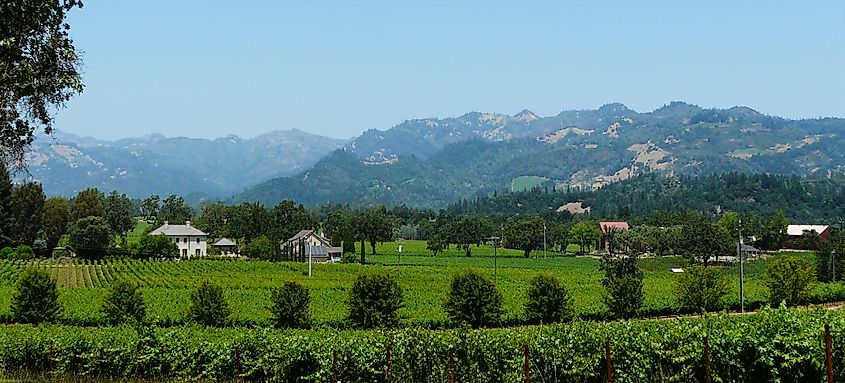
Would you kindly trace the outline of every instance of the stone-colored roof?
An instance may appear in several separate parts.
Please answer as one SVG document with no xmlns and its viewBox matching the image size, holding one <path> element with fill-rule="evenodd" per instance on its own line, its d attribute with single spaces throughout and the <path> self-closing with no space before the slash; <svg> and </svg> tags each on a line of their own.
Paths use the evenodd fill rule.
<svg viewBox="0 0 845 383">
<path fill-rule="evenodd" d="M 827 225 L 788 225 L 787 230 L 787 234 L 790 236 L 802 236 L 805 231 L 815 231 L 820 234 L 827 230 L 829 226 Z"/>
<path fill-rule="evenodd" d="M 149 233 L 151 235 L 157 235 L 164 234 L 168 236 L 207 236 L 207 234 L 196 228 L 191 225 L 189 220 L 185 225 L 176 225 L 165 222 L 165 224 Z"/>
<path fill-rule="evenodd" d="M 212 246 L 225 247 L 237 246 L 236 245 L 233 241 L 232 241 L 224 237 L 218 240 L 212 244 Z"/>
</svg>

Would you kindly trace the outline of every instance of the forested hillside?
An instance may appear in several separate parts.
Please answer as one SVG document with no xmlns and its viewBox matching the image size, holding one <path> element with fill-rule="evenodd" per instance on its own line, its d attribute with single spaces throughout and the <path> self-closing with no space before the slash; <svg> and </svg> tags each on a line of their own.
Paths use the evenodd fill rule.
<svg viewBox="0 0 845 383">
<path fill-rule="evenodd" d="M 768 175 L 764 174 L 748 175 L 733 172 L 720 175 L 700 176 L 666 176 L 654 174 L 640 176 L 593 191 L 557 190 L 539 187 L 529 191 L 496 193 L 486 197 L 463 201 L 450 205 L 448 210 L 457 213 L 469 213 L 483 215 L 545 214 L 551 211 L 567 211 L 574 212 L 580 208 L 597 217 L 624 219 L 633 216 L 643 216 L 655 211 L 676 211 L 684 209 L 696 210 L 715 215 L 725 211 L 756 214 L 769 214 L 780 208 L 790 220 L 817 223 L 836 223 L 845 217 L 845 176 L 839 175 L 829 177 L 807 177 Z"/>
</svg>

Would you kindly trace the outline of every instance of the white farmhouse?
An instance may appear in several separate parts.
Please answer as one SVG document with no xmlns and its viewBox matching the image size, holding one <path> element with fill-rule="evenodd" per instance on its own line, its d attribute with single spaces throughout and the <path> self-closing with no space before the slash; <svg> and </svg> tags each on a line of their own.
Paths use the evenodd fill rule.
<svg viewBox="0 0 845 383">
<path fill-rule="evenodd" d="M 173 240 L 176 244 L 179 250 L 179 254 L 183 257 L 188 257 L 197 256 L 202 257 L 207 255 L 207 234 L 196 228 L 191 226 L 191 221 L 186 221 L 185 225 L 173 225 L 165 221 L 164 225 L 150 232 L 149 235 L 157 235 L 164 234 Z"/>
</svg>

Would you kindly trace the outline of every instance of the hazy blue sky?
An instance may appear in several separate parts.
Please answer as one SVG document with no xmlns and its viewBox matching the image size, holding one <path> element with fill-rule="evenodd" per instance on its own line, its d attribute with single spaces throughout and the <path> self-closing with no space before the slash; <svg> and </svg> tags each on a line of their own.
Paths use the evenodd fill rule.
<svg viewBox="0 0 845 383">
<path fill-rule="evenodd" d="M 545 117 L 567 109 L 595 108 L 609 102 L 621 102 L 638 111 L 650 111 L 672 100 L 683 100 L 706 107 L 749 106 L 765 113 L 792 117 L 845 116 L 845 1 L 688 2 L 563 2 L 343 1 L 255 1 L 89 0 L 69 18 L 77 47 L 83 50 L 86 90 L 57 115 L 57 127 L 73 133 L 109 139 L 160 132 L 168 136 L 217 137 L 231 133 L 248 138 L 272 130 L 293 128 L 346 139 L 370 128 L 386 129 L 408 118 L 456 116 L 473 110 L 514 114 L 525 108 Z"/>
</svg>

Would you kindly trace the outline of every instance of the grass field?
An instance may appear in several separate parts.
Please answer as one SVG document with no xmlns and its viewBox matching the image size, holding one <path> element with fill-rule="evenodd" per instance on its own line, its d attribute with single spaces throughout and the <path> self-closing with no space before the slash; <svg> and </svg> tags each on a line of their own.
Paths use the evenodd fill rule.
<svg viewBox="0 0 845 383">
<path fill-rule="evenodd" d="M 307 264 L 285 262 L 277 263 L 235 260 L 190 260 L 156 261 L 119 260 L 109 261 L 69 261 L 39 260 L 24 262 L 0 261 L 0 317 L 9 317 L 11 296 L 18 273 L 25 267 L 33 266 L 48 270 L 60 287 L 66 323 L 94 324 L 102 322 L 99 308 L 110 284 L 121 277 L 137 282 L 143 287 L 150 318 L 154 323 L 169 324 L 182 323 L 189 304 L 189 293 L 201 279 L 208 279 L 222 285 L 233 310 L 233 320 L 243 324 L 266 323 L 269 318 L 269 290 L 289 280 L 299 281 L 312 290 L 312 315 L 316 323 L 338 323 L 346 316 L 345 297 L 358 274 L 373 272 L 388 272 L 397 275 L 405 292 L 405 307 L 399 312 L 405 324 L 437 325 L 447 320 L 442 305 L 452 276 L 466 269 L 474 269 L 495 280 L 504 297 L 504 306 L 507 318 L 517 318 L 521 315 L 529 280 L 539 273 L 548 273 L 559 277 L 571 291 L 577 314 L 594 317 L 604 312 L 599 261 L 593 258 L 557 257 L 523 259 L 519 253 L 503 251 L 495 273 L 492 252 L 483 246 L 474 251 L 474 257 L 416 256 L 423 242 L 405 241 L 401 263 L 398 267 L 393 243 L 379 246 L 379 255 L 368 255 L 369 265 L 349 264 L 315 264 L 313 277 L 307 277 Z M 645 273 L 645 305 L 649 312 L 671 312 L 677 305 L 672 294 L 673 274 L 668 269 L 685 265 L 685 260 L 678 258 L 654 258 L 639 261 Z M 768 260 L 750 261 L 746 268 L 746 302 L 765 301 L 767 292 L 760 280 Z M 738 271 L 734 268 L 726 270 L 733 282 L 733 291 L 727 300 L 734 306 L 738 301 Z M 816 289 L 822 294 L 833 289 L 842 290 L 842 285 L 819 285 Z"/>
<path fill-rule="evenodd" d="M 529 190 L 541 185 L 549 179 L 545 177 L 535 176 L 517 176 L 512 181 L 512 191 L 517 192 Z"/>
</svg>

